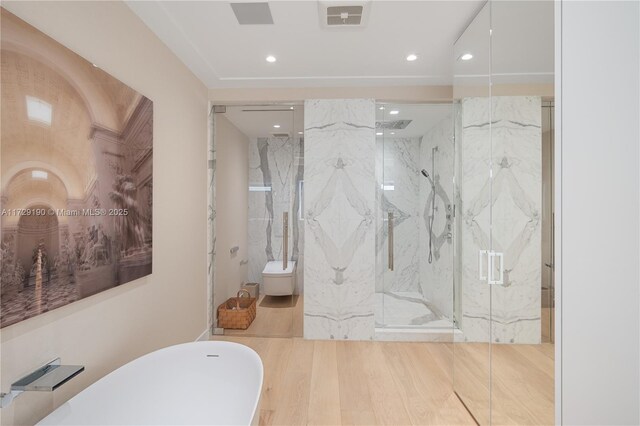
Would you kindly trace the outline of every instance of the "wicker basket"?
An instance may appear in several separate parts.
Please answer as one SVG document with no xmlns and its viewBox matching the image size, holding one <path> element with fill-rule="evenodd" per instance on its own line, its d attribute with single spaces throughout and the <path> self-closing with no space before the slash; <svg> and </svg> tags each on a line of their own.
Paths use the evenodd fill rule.
<svg viewBox="0 0 640 426">
<path fill-rule="evenodd" d="M 218 307 L 218 327 L 223 328 L 246 330 L 256 317 L 256 298 L 246 297 L 232 297 Z M 239 291 L 238 296 L 241 295 Z"/>
</svg>

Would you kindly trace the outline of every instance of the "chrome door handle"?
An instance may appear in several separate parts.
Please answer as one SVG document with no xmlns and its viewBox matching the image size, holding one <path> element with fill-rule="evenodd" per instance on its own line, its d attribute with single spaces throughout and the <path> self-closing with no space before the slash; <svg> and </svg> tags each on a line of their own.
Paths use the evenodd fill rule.
<svg viewBox="0 0 640 426">
<path fill-rule="evenodd" d="M 479 280 L 482 281 L 487 280 L 487 276 L 483 271 L 484 259 L 484 255 L 488 254 L 488 250 L 479 250 L 478 257 L 478 268 Z"/>
<path fill-rule="evenodd" d="M 504 284 L 504 254 L 501 252 L 488 251 L 488 284 L 497 285 Z M 497 279 L 494 278 L 495 266 L 495 261 L 494 261 L 497 256 L 499 259 L 499 278 Z"/>
<path fill-rule="evenodd" d="M 394 270 L 394 243 L 393 238 L 394 240 L 393 221 L 393 213 L 388 211 L 388 269 L 392 271 Z"/>
</svg>

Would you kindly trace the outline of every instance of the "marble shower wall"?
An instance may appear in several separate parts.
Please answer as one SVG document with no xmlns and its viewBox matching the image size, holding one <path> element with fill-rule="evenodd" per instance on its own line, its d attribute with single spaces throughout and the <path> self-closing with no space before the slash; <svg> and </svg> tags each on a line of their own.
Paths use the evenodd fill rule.
<svg viewBox="0 0 640 426">
<path fill-rule="evenodd" d="M 404 138 L 376 137 L 376 204 L 377 208 L 376 257 L 376 292 L 405 292 L 420 293 L 419 260 L 419 235 L 417 231 L 420 221 L 420 201 L 419 197 L 420 179 L 420 154 L 421 138 Z M 394 271 L 388 270 L 387 250 L 388 238 L 388 212 L 393 212 L 394 218 Z"/>
<path fill-rule="evenodd" d="M 462 162 L 461 192 L 462 216 L 460 221 L 462 245 L 462 275 L 461 290 L 462 330 L 467 341 L 487 341 L 489 334 L 489 320 L 491 316 L 491 337 L 494 342 L 507 343 L 540 343 L 541 229 L 540 217 L 541 205 L 541 99 L 537 97 L 493 97 L 490 105 L 487 98 L 468 98 L 461 101 L 462 138 L 460 142 Z M 478 250 L 489 248 L 490 240 L 489 225 L 491 219 L 493 251 L 504 252 L 505 260 L 504 285 L 490 285 L 478 279 Z M 490 160 L 493 164 L 493 181 L 488 175 Z M 489 128 L 490 109 L 491 104 L 491 134 Z M 491 299 L 491 314 L 488 308 Z"/>
<path fill-rule="evenodd" d="M 420 169 L 425 168 L 435 182 L 435 198 L 430 181 L 420 175 L 419 196 L 420 201 L 418 226 L 419 232 L 419 263 L 421 291 L 424 297 L 436 311 L 448 319 L 452 319 L 453 311 L 453 249 L 454 167 L 454 144 L 452 138 L 453 117 L 449 116 L 433 126 L 423 138 L 420 147 Z M 431 241 L 432 261 L 429 263 L 429 249 L 430 219 L 432 215 L 432 204 L 435 200 Z"/>
<path fill-rule="evenodd" d="M 359 340 L 372 339 L 374 334 L 375 228 L 376 194 L 375 181 L 375 101 L 367 99 L 348 100 L 309 100 L 305 102 L 305 144 L 304 148 L 305 168 L 305 243 L 304 337 L 308 339 L 348 339 Z"/>
<path fill-rule="evenodd" d="M 297 262 L 296 294 L 301 294 L 303 287 L 303 262 L 302 249 L 304 241 L 304 229 L 301 218 L 300 204 L 304 165 L 304 138 L 284 138 L 266 137 L 251 140 L 249 147 L 249 215 L 248 238 L 249 242 L 248 253 L 248 280 L 262 284 L 262 272 L 267 262 L 274 260 L 282 260 L 283 240 L 283 212 L 289 212 L 289 259 Z"/>
</svg>

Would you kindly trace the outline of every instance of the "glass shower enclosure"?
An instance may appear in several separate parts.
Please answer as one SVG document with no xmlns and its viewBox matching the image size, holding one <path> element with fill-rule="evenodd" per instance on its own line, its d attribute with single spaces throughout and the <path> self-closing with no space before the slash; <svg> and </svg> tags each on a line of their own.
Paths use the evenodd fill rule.
<svg viewBox="0 0 640 426">
<path fill-rule="evenodd" d="M 440 340 L 445 335 L 450 335 L 454 319 L 453 310 L 453 221 L 455 212 L 453 183 L 454 163 L 454 146 L 452 134 L 452 104 L 399 104 L 379 102 L 376 106 L 376 179 L 377 217 L 376 250 L 377 260 L 375 304 L 376 336 L 380 339 L 394 339 L 400 333 L 406 336 L 408 332 L 416 340 Z"/>
<path fill-rule="evenodd" d="M 216 195 L 221 199 L 233 201 L 238 210 L 219 204 L 216 212 L 219 223 L 246 222 L 246 240 L 241 239 L 243 234 L 217 231 L 215 285 L 213 289 L 213 314 L 227 299 L 235 296 L 241 287 L 251 289 L 256 297 L 256 317 L 247 329 L 225 328 L 224 335 L 267 337 L 302 337 L 304 244 L 304 129 L 303 125 L 304 107 L 299 104 L 249 104 L 218 107 L 215 115 L 214 130 L 217 160 L 216 169 Z M 293 288 L 293 294 L 286 288 L 267 288 L 265 280 L 280 273 L 286 275 Z M 239 171 L 235 170 L 239 165 L 245 167 Z"/>
</svg>

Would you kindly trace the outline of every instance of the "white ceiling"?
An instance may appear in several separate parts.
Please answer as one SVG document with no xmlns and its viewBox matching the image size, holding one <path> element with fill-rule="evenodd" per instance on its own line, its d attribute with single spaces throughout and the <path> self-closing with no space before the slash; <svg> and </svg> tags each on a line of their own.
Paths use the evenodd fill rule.
<svg viewBox="0 0 640 426">
<path fill-rule="evenodd" d="M 302 1 L 268 1 L 275 25 L 239 25 L 228 1 L 127 1 L 129 6 L 188 67 L 210 88 L 229 87 L 306 87 L 398 85 L 436 85 L 451 84 L 453 71 L 452 46 L 486 0 L 454 1 L 423 1 L 373 0 L 365 28 L 323 28 L 320 24 L 318 2 L 314 0 Z M 409 53 L 416 53 L 419 59 L 411 63 L 404 60 Z M 264 59 L 269 55 L 276 55 L 277 63 L 267 63 Z"/>
</svg>

